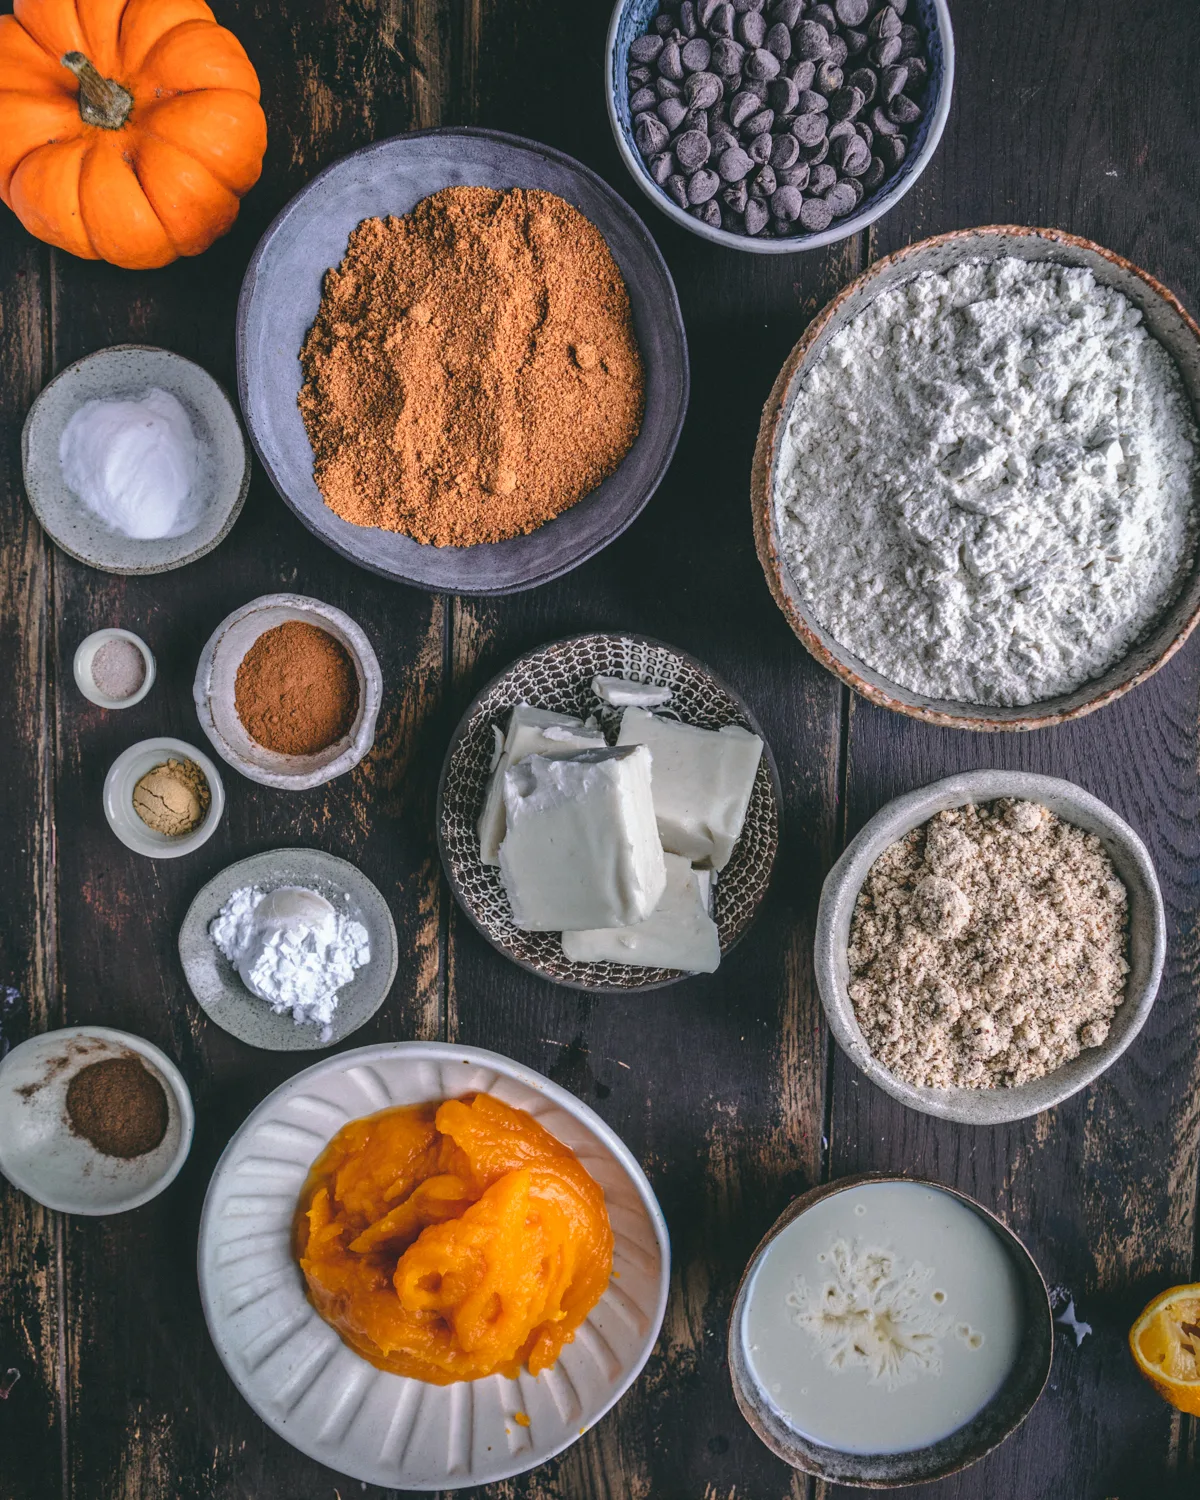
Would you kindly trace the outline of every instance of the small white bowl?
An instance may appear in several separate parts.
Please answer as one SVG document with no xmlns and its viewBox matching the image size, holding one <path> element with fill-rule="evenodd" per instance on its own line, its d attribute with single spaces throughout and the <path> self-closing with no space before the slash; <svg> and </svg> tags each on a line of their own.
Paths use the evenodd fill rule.
<svg viewBox="0 0 1200 1500">
<path fill-rule="evenodd" d="M 194 700 L 201 725 L 220 757 L 249 779 L 281 790 L 305 790 L 329 781 L 353 769 L 371 749 L 382 696 L 382 674 L 375 651 L 362 628 L 344 612 L 317 599 L 288 593 L 261 596 L 233 612 L 217 628 L 201 653 L 194 684 Z M 359 686 L 358 713 L 348 735 L 314 755 L 287 755 L 272 751 L 252 740 L 242 723 L 235 705 L 236 676 L 242 660 L 261 635 L 290 621 L 300 621 L 322 629 L 342 644 L 354 662 Z"/>
<path fill-rule="evenodd" d="M 81 642 L 76 651 L 73 663 L 74 679 L 79 690 L 90 702 L 104 709 L 124 709 L 139 703 L 148 695 L 156 677 L 155 658 L 146 644 L 132 632 L 118 628 L 107 628 L 92 633 Z M 145 677 L 141 687 L 127 697 L 118 699 L 108 697 L 97 687 L 92 675 L 92 665 L 95 657 L 101 648 L 111 640 L 124 640 L 133 645 L 142 657 L 145 668 Z"/>
<path fill-rule="evenodd" d="M 199 1228 L 198 1275 L 205 1317 L 217 1351 L 238 1391 L 271 1429 L 306 1455 L 344 1475 L 394 1491 L 445 1490 L 492 1483 L 532 1469 L 571 1445 L 615 1404 L 638 1376 L 654 1347 L 664 1317 L 670 1277 L 670 1244 L 661 1209 L 639 1164 L 614 1131 L 579 1099 L 534 1071 L 496 1053 L 451 1044 L 408 1042 L 369 1046 L 332 1056 L 283 1083 L 255 1109 L 231 1140 L 212 1175 Z M 615 1237 L 613 1279 L 552 1370 L 438 1386 L 384 1372 L 364 1361 L 312 1308 L 291 1245 L 292 1216 L 312 1161 L 347 1121 L 388 1108 L 486 1091 L 527 1112 L 571 1149 L 603 1190 Z"/>
<path fill-rule="evenodd" d="M 185 742 L 167 736 L 138 741 L 122 753 L 112 765 L 106 777 L 103 793 L 104 810 L 110 827 L 123 844 L 138 853 L 151 858 L 176 858 L 191 853 L 205 843 L 215 831 L 224 810 L 224 788 L 217 768 L 207 755 Z M 191 834 L 174 837 L 152 830 L 134 810 L 132 799 L 135 786 L 145 773 L 173 758 L 193 760 L 203 772 L 209 785 L 211 801 L 207 816 Z"/>
<path fill-rule="evenodd" d="M 104 1027 L 76 1026 L 37 1035 L 17 1046 L 0 1063 L 0 1171 L 11 1183 L 50 1210 L 94 1216 L 124 1212 L 144 1204 L 162 1192 L 178 1174 L 188 1155 L 194 1131 L 194 1110 L 188 1086 L 174 1063 L 155 1045 L 130 1033 Z M 161 1144 L 142 1156 L 126 1160 L 105 1156 L 72 1129 L 66 1111 L 66 1092 L 73 1077 L 89 1064 L 135 1053 L 164 1087 L 168 1105 L 168 1125 Z"/>
</svg>

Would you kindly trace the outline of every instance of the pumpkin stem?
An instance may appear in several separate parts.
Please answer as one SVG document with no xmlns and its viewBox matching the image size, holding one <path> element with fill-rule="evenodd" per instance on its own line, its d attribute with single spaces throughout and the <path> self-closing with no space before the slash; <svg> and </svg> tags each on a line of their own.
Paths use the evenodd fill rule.
<svg viewBox="0 0 1200 1500">
<path fill-rule="evenodd" d="M 61 58 L 62 65 L 74 74 L 79 83 L 79 109 L 82 120 L 87 124 L 109 130 L 120 130 L 126 122 L 134 105 L 133 96 L 115 81 L 104 78 L 86 56 L 79 52 L 69 52 Z"/>
</svg>

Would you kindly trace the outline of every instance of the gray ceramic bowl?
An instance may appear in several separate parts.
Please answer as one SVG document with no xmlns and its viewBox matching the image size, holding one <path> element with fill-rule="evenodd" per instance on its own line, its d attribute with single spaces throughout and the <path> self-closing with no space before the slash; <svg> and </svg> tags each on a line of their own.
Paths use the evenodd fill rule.
<svg viewBox="0 0 1200 1500">
<path fill-rule="evenodd" d="M 67 555 L 100 570 L 118 574 L 152 574 L 179 568 L 207 554 L 221 542 L 239 516 L 250 485 L 251 460 L 247 442 L 229 397 L 203 368 L 173 352 L 148 346 L 120 345 L 92 354 L 66 368 L 42 390 L 29 413 L 21 436 L 24 479 L 30 504 L 44 529 Z M 58 449 L 64 429 L 75 412 L 88 400 L 138 398 L 154 385 L 174 395 L 187 411 L 201 449 L 199 484 L 204 494 L 204 508 L 196 527 L 181 536 L 157 540 L 133 540 L 108 527 L 66 488 Z"/>
<path fill-rule="evenodd" d="M 590 169 L 549 147 L 496 132 L 471 129 L 423 131 L 372 144 L 326 169 L 296 196 L 269 228 L 248 266 L 237 319 L 239 396 L 252 443 L 278 491 L 304 524 L 341 555 L 376 573 L 433 591 L 470 595 L 499 595 L 539 585 L 572 569 L 599 551 L 629 526 L 652 496 L 671 461 L 686 412 L 689 382 L 686 338 L 673 282 L 657 247 L 635 213 Z M 312 451 L 296 400 L 303 381 L 298 351 L 317 314 L 325 271 L 342 261 L 350 232 L 367 217 L 407 214 L 425 196 L 452 185 L 538 189 L 557 194 L 580 210 L 601 231 L 626 281 L 646 374 L 646 406 L 640 435 L 617 471 L 577 504 L 530 535 L 465 548 L 435 547 L 386 530 L 351 526 L 326 506 L 314 480 Z"/>
<path fill-rule="evenodd" d="M 1051 1369 L 1054 1343 L 1052 1310 L 1043 1276 L 1025 1246 L 1000 1219 L 967 1195 L 939 1183 L 884 1174 L 863 1174 L 820 1186 L 792 1202 L 760 1242 L 741 1280 L 731 1314 L 728 1337 L 728 1358 L 735 1397 L 741 1412 L 758 1436 L 776 1455 L 795 1468 L 837 1484 L 873 1489 L 890 1489 L 944 1478 L 983 1458 L 1022 1425 L 1044 1388 Z M 754 1378 L 746 1356 L 743 1319 L 753 1276 L 771 1242 L 794 1220 L 821 1200 L 864 1183 L 914 1181 L 950 1195 L 984 1220 L 1001 1241 L 1015 1269 L 1022 1296 L 1024 1319 L 1023 1333 L 1013 1369 L 998 1393 L 963 1427 L 937 1443 L 905 1453 L 874 1456 L 846 1453 L 809 1441 L 781 1419 Z"/>
<path fill-rule="evenodd" d="M 1142 313 L 1146 327 L 1175 360 L 1198 421 L 1200 417 L 1200 329 L 1174 295 L 1146 272 L 1098 244 L 1052 229 L 995 226 L 954 232 L 913 244 L 878 262 L 839 293 L 808 326 L 781 371 L 764 409 L 751 474 L 752 511 L 758 554 L 773 595 L 791 627 L 811 654 L 861 695 L 883 707 L 935 724 L 975 730 L 1025 730 L 1051 726 L 1089 713 L 1113 701 L 1157 671 L 1180 648 L 1200 619 L 1200 552 L 1178 600 L 1125 657 L 1097 679 L 1066 695 L 1019 707 L 1001 708 L 927 697 L 898 686 L 852 655 L 818 622 L 793 581 L 784 558 L 775 517 L 774 498 L 779 451 L 801 381 L 838 331 L 882 293 L 923 273 L 943 272 L 962 261 L 1012 255 L 1026 261 L 1046 261 L 1089 269 L 1101 284 L 1119 289 Z"/>
<path fill-rule="evenodd" d="M 398 938 L 389 907 L 375 885 L 354 865 L 321 851 L 306 849 L 278 849 L 248 858 L 224 869 L 198 892 L 187 912 L 179 934 L 179 953 L 188 985 L 203 1010 L 218 1026 L 249 1045 L 276 1051 L 312 1050 L 339 1044 L 373 1017 L 390 991 L 398 966 Z M 367 928 L 372 958 L 340 992 L 329 1038 L 323 1038 L 319 1026 L 297 1024 L 289 1014 L 280 1015 L 246 989 L 236 970 L 212 942 L 208 928 L 235 890 L 256 885 L 266 892 L 286 885 L 312 889 Z"/>
<path fill-rule="evenodd" d="M 630 44 L 647 31 L 660 8 L 659 0 L 617 0 L 610 25 L 606 52 L 605 81 L 609 118 L 620 154 L 638 186 L 662 212 L 686 229 L 716 244 L 750 253 L 779 255 L 817 249 L 856 235 L 892 209 L 917 181 L 937 149 L 950 111 L 955 63 L 953 32 L 947 0 L 915 0 L 914 8 L 928 42 L 929 80 L 922 103 L 925 114 L 901 169 L 852 213 L 834 222 L 827 230 L 778 239 L 764 235 L 752 237 L 710 227 L 679 207 L 653 178 L 635 144 L 626 75 Z"/>
<path fill-rule="evenodd" d="M 853 1062 L 880 1088 L 913 1110 L 962 1123 L 988 1125 L 1020 1120 L 1057 1106 L 1100 1076 L 1132 1043 L 1145 1022 L 1158 992 L 1166 951 L 1166 928 L 1162 897 L 1150 855 L 1137 833 L 1100 800 L 1067 780 L 1021 772 L 984 770 L 956 775 L 895 799 L 876 814 L 850 843 L 825 880 L 819 905 L 815 951 L 816 976 L 824 1009 L 834 1037 Z M 848 993 L 847 945 L 854 908 L 868 870 L 884 849 L 944 809 L 1008 797 L 1037 801 L 1064 820 L 1098 835 L 1129 895 L 1129 970 L 1124 1001 L 1113 1019 L 1107 1040 L 1040 1079 L 1011 1088 L 979 1090 L 918 1088 L 896 1077 L 871 1054 L 858 1025 Z"/>
</svg>

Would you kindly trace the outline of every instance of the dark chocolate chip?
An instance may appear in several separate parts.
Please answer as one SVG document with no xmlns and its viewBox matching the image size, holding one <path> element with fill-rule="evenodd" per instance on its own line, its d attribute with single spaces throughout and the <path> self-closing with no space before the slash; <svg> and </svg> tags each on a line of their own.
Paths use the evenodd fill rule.
<svg viewBox="0 0 1200 1500">
<path fill-rule="evenodd" d="M 729 123 L 737 130 L 760 109 L 761 102 L 756 94 L 743 90 L 734 96 L 730 102 L 728 112 Z"/>
<path fill-rule="evenodd" d="M 857 207 L 863 200 L 865 192 L 861 178 L 842 178 L 839 183 L 849 186 L 853 193 L 855 198 L 855 206 Z"/>
<path fill-rule="evenodd" d="M 869 14 L 870 7 L 869 0 L 834 0 L 834 9 L 837 19 L 842 26 L 851 28 L 859 27 Z"/>
<path fill-rule="evenodd" d="M 888 104 L 897 97 L 904 89 L 908 79 L 908 68 L 903 64 L 894 64 L 883 69 L 879 79 L 883 101 Z"/>
<path fill-rule="evenodd" d="M 792 223 L 799 217 L 804 200 L 801 191 L 794 187 L 783 186 L 777 189 L 770 199 L 771 211 L 777 219 L 785 223 Z"/>
<path fill-rule="evenodd" d="M 908 0 L 888 0 L 888 2 L 897 15 L 903 17 L 907 9 Z"/>
<path fill-rule="evenodd" d="M 743 128 L 743 134 L 751 139 L 765 132 L 770 133 L 774 127 L 775 121 L 774 111 L 768 108 L 759 111 L 746 122 Z"/>
<path fill-rule="evenodd" d="M 712 49 L 712 67 L 720 74 L 727 78 L 736 75 L 741 71 L 745 55 L 744 49 L 730 38 L 724 37 L 716 41 Z"/>
<path fill-rule="evenodd" d="M 628 73 L 628 79 L 631 92 L 651 84 L 653 76 L 651 68 L 644 66 L 631 66 Z"/>
<path fill-rule="evenodd" d="M 713 158 L 718 157 L 727 150 L 738 145 L 738 139 L 732 129 L 723 123 L 718 123 L 713 129 L 710 136 L 710 141 Z"/>
<path fill-rule="evenodd" d="M 653 113 L 640 116 L 634 132 L 635 143 L 643 156 L 648 158 L 661 152 L 669 141 L 669 130 Z"/>
<path fill-rule="evenodd" d="M 799 143 L 791 133 L 779 133 L 774 137 L 769 161 L 773 169 L 782 170 L 791 167 L 799 159 L 800 149 Z"/>
<path fill-rule="evenodd" d="M 866 32 L 853 29 L 847 29 L 841 34 L 846 44 L 849 57 L 857 57 L 865 51 L 869 43 L 869 39 Z"/>
<path fill-rule="evenodd" d="M 860 180 L 866 193 L 873 193 L 883 182 L 887 174 L 887 169 L 883 161 L 878 155 L 873 155 L 867 171 Z"/>
<path fill-rule="evenodd" d="M 899 134 L 899 128 L 888 116 L 880 106 L 876 106 L 870 113 L 869 122 L 877 137 L 881 136 L 889 137 Z"/>
<path fill-rule="evenodd" d="M 828 200 L 806 196 L 803 201 L 799 216 L 799 221 L 802 228 L 808 232 L 819 233 L 828 228 L 832 221 L 833 212 Z"/>
<path fill-rule="evenodd" d="M 768 31 L 765 44 L 768 50 L 782 62 L 786 62 L 790 60 L 792 53 L 792 41 L 789 29 L 781 23 L 775 23 Z"/>
<path fill-rule="evenodd" d="M 791 30 L 798 24 L 804 8 L 803 0 L 776 0 L 769 12 L 769 19 L 773 22 L 777 22 L 785 25 Z"/>
<path fill-rule="evenodd" d="M 720 228 L 722 224 L 722 215 L 720 207 L 717 203 L 711 200 L 706 200 L 701 204 L 692 206 L 689 211 L 692 216 L 713 228 Z"/>
<path fill-rule="evenodd" d="M 718 173 L 725 182 L 732 183 L 744 180 L 754 168 L 755 163 L 752 157 L 737 144 L 722 153 L 716 162 Z"/>
<path fill-rule="evenodd" d="M 899 35 L 901 44 L 900 59 L 902 60 L 919 55 L 922 49 L 920 34 L 916 26 L 902 25 Z"/>
<path fill-rule="evenodd" d="M 829 102 L 825 95 L 814 90 L 805 90 L 798 97 L 797 107 L 798 113 L 814 113 L 823 114 L 828 111 Z"/>
<path fill-rule="evenodd" d="M 872 43 L 868 51 L 868 57 L 879 68 L 889 66 L 899 59 L 901 51 L 901 43 L 899 37 L 888 37 Z"/>
<path fill-rule="evenodd" d="M 928 80 L 929 71 L 927 62 L 921 56 L 914 56 L 905 60 L 905 64 L 908 70 L 908 79 L 906 85 L 906 90 L 911 96 L 922 89 Z"/>
<path fill-rule="evenodd" d="M 831 146 L 836 140 L 857 134 L 853 122 L 844 119 L 831 125 L 827 133 Z"/>
<path fill-rule="evenodd" d="M 816 147 L 804 149 L 802 147 L 802 155 L 807 163 L 811 166 L 819 165 L 825 161 L 830 151 L 830 144 L 827 137 L 823 137 Z"/>
<path fill-rule="evenodd" d="M 837 180 L 837 171 L 830 165 L 826 163 L 816 165 L 811 169 L 809 184 L 809 193 L 824 194 Z"/>
<path fill-rule="evenodd" d="M 752 237 L 761 234 L 766 227 L 769 217 L 769 213 L 766 205 L 758 200 L 751 198 L 746 205 L 744 221 L 747 234 Z"/>
<path fill-rule="evenodd" d="M 669 36 L 674 29 L 674 18 L 668 13 L 664 12 L 656 17 L 654 23 L 654 30 L 665 39 Z"/>
<path fill-rule="evenodd" d="M 749 188 L 744 180 L 726 187 L 722 190 L 720 195 L 722 203 L 736 213 L 744 213 L 749 195 Z"/>
<path fill-rule="evenodd" d="M 669 79 L 659 76 L 655 82 L 656 96 L 660 99 L 681 97 L 683 90 L 679 84 Z"/>
<path fill-rule="evenodd" d="M 873 102 L 878 85 L 877 75 L 873 70 L 867 67 L 860 67 L 851 72 L 846 79 L 846 85 L 857 88 L 862 92 L 865 104 L 869 105 Z"/>
<path fill-rule="evenodd" d="M 819 60 L 827 56 L 829 49 L 829 32 L 816 21 L 806 19 L 796 28 L 794 36 L 795 49 L 799 58 Z"/>
<path fill-rule="evenodd" d="M 691 105 L 698 108 L 710 108 L 720 101 L 724 93 L 724 87 L 719 77 L 710 72 L 698 72 L 689 75 L 684 86 L 684 93 Z"/>
<path fill-rule="evenodd" d="M 721 185 L 721 180 L 717 172 L 705 167 L 692 174 L 688 182 L 688 199 L 693 206 L 708 202 L 715 196 Z"/>
<path fill-rule="evenodd" d="M 683 0 L 680 10 L 679 26 L 685 37 L 692 39 L 698 37 L 699 25 L 696 7 L 693 0 Z"/>
<path fill-rule="evenodd" d="M 750 12 L 759 12 L 765 9 L 765 0 L 733 0 L 735 11 L 740 14 Z"/>
<path fill-rule="evenodd" d="M 801 146 L 815 148 L 825 137 L 827 122 L 822 114 L 815 113 L 799 114 L 791 123 L 791 132 Z"/>
<path fill-rule="evenodd" d="M 697 18 L 701 26 L 707 28 L 722 0 L 698 0 L 697 7 Z"/>
<path fill-rule="evenodd" d="M 780 60 L 772 53 L 763 48 L 759 48 L 749 54 L 746 61 L 745 70 L 750 77 L 760 79 L 768 82 L 773 79 L 779 74 L 781 67 Z"/>
<path fill-rule="evenodd" d="M 681 130 L 695 130 L 707 136 L 709 132 L 709 111 L 693 107 L 687 111 Z"/>
<path fill-rule="evenodd" d="M 843 71 L 839 66 L 832 64 L 829 60 L 825 60 L 818 67 L 814 83 L 816 90 L 827 96 L 831 95 L 843 87 L 844 83 L 844 76 Z"/>
<path fill-rule="evenodd" d="M 874 41 L 893 36 L 898 36 L 901 28 L 900 18 L 895 9 L 889 5 L 882 5 L 872 18 L 867 28 L 869 37 Z"/>
<path fill-rule="evenodd" d="M 725 0 L 720 0 L 714 8 L 705 28 L 711 37 L 730 37 L 733 31 L 735 16 L 732 4 Z"/>
<path fill-rule="evenodd" d="M 658 116 L 671 132 L 676 131 L 687 117 L 689 111 L 681 99 L 665 99 L 657 107 Z"/>
<path fill-rule="evenodd" d="M 775 169 L 769 162 L 761 166 L 754 176 L 749 189 L 755 196 L 763 198 L 770 198 L 777 189 L 778 183 Z"/>
<path fill-rule="evenodd" d="M 654 89 L 644 87 L 632 94 L 629 101 L 631 113 L 634 115 L 655 109 L 658 102 L 658 96 Z"/>
<path fill-rule="evenodd" d="M 756 163 L 761 164 L 765 163 L 769 160 L 773 142 L 772 136 L 768 133 L 764 133 L 752 139 L 747 148 L 748 153 Z"/>
<path fill-rule="evenodd" d="M 664 185 L 674 169 L 674 160 L 672 152 L 668 150 L 660 153 L 649 159 L 648 166 L 651 176 L 660 186 Z"/>
<path fill-rule="evenodd" d="M 629 54 L 631 59 L 639 63 L 648 64 L 654 62 L 663 50 L 664 44 L 663 38 L 652 32 L 635 39 L 631 45 Z"/>
<path fill-rule="evenodd" d="M 903 136 L 898 135 L 881 137 L 877 143 L 877 151 L 887 167 L 893 171 L 897 170 L 904 160 L 907 153 L 907 144 Z"/>
<path fill-rule="evenodd" d="M 873 146 L 874 137 L 874 133 L 864 121 L 860 120 L 855 122 L 855 131 L 866 144 L 869 148 Z"/>
<path fill-rule="evenodd" d="M 708 136 L 696 128 L 683 133 L 674 141 L 674 154 L 681 170 L 689 173 L 703 166 L 708 162 L 711 151 L 711 144 Z"/>
<path fill-rule="evenodd" d="M 824 201 L 830 206 L 832 218 L 840 218 L 853 211 L 857 206 L 857 200 L 854 191 L 845 180 L 837 183 L 826 193 Z"/>
<path fill-rule="evenodd" d="M 831 145 L 831 157 L 845 176 L 855 177 L 863 175 L 869 167 L 871 159 L 871 148 L 856 134 L 852 134 L 843 141 L 838 142 L 836 146 Z"/>
<path fill-rule="evenodd" d="M 896 123 L 903 126 L 914 124 L 922 118 L 922 110 L 915 102 L 904 94 L 900 93 L 891 102 L 886 109 L 890 118 Z"/>
<path fill-rule="evenodd" d="M 817 62 L 812 59 L 801 59 L 789 64 L 788 75 L 796 85 L 797 89 L 801 91 L 811 88 L 815 77 Z"/>
<path fill-rule="evenodd" d="M 829 99 L 829 113 L 832 120 L 853 120 L 862 110 L 866 101 L 863 91 L 854 86 L 845 86 L 832 94 Z"/>
<path fill-rule="evenodd" d="M 825 28 L 827 32 L 831 34 L 836 31 L 838 23 L 832 6 L 822 0 L 811 9 L 810 18 Z"/>
<path fill-rule="evenodd" d="M 777 180 L 780 186 L 793 186 L 802 190 L 807 186 L 810 178 L 811 168 L 807 162 L 798 162 L 791 167 L 782 171 L 777 171 Z"/>
<path fill-rule="evenodd" d="M 842 66 L 847 60 L 849 48 L 839 33 L 830 38 L 830 46 L 826 61 L 836 66 Z"/>
<path fill-rule="evenodd" d="M 740 16 L 736 26 L 735 34 L 740 42 L 749 48 L 763 47 L 768 31 L 767 21 L 761 13 L 753 11 Z"/>
<path fill-rule="evenodd" d="M 676 173 L 669 176 L 664 184 L 670 197 L 681 207 L 685 209 L 688 205 L 688 188 L 687 179 L 684 175 Z"/>
<path fill-rule="evenodd" d="M 782 74 L 769 84 L 767 96 L 769 102 L 779 116 L 788 116 L 795 112 L 798 106 L 800 92 L 793 80 Z"/>
<path fill-rule="evenodd" d="M 711 60 L 712 50 L 711 44 L 703 37 L 696 37 L 684 44 L 681 50 L 681 56 L 684 68 L 689 72 L 707 71 Z"/>
</svg>

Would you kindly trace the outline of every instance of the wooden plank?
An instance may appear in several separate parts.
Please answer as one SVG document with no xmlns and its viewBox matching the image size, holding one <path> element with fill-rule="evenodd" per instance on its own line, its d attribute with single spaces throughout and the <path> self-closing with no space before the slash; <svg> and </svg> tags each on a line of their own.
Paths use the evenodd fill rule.
<svg viewBox="0 0 1200 1500">
<path fill-rule="evenodd" d="M 30 1035 L 57 1023 L 54 833 L 51 787 L 53 771 L 51 664 L 54 660 L 51 618 L 52 572 L 48 544 L 25 499 L 21 474 L 20 431 L 26 410 L 47 376 L 50 357 L 47 311 L 47 252 L 30 242 L 5 210 L 0 225 L 0 344 L 5 352 L 5 379 L 0 382 L 0 677 L 6 685 L 4 742 L 0 754 L 0 878 L 5 920 L 0 925 L 0 1056 Z M 60 1360 L 61 1248 L 56 1217 L 0 1179 L 0 1384 L 17 1379 L 0 1407 L 0 1491 L 10 1500 L 31 1500 L 61 1494 L 64 1393 Z"/>
<path fill-rule="evenodd" d="M 1029 736 L 979 736 L 917 725 L 855 700 L 850 718 L 846 796 L 850 834 L 893 795 L 961 769 L 982 766 L 1018 767 L 1066 777 L 1087 787 L 1123 814 L 1146 837 L 1164 886 L 1170 935 L 1168 970 L 1151 1021 L 1128 1055 L 1096 1085 L 1058 1110 L 1006 1129 L 955 1128 L 906 1112 L 869 1084 L 839 1052 L 834 1068 L 832 1175 L 867 1169 L 902 1170 L 959 1186 L 996 1210 L 1024 1237 L 1050 1280 L 1070 1286 L 1094 1332 L 1079 1349 L 1060 1341 L 1050 1386 L 1026 1427 L 987 1460 L 955 1479 L 910 1493 L 941 1500 L 998 1495 L 1098 1497 L 1192 1494 L 1196 1483 L 1193 1424 L 1162 1405 L 1136 1374 L 1124 1343 L 1127 1327 L 1150 1294 L 1194 1274 L 1200 1032 L 1195 1003 L 1197 970 L 1197 701 L 1200 655 L 1194 644 L 1156 678 L 1116 706 L 1070 727 Z M 1200 292 L 1194 197 L 1182 195 L 1200 140 L 1191 99 L 1200 41 L 1187 0 L 1168 0 L 1140 25 L 1116 4 L 1093 7 L 1080 27 L 1034 3 L 955 7 L 960 88 L 941 152 L 915 191 L 871 236 L 876 254 L 950 228 L 996 221 L 1055 225 L 1095 239 L 1140 263 L 1195 305 Z"/>
<path fill-rule="evenodd" d="M 200 1207 L 212 1168 L 230 1135 L 261 1097 L 316 1056 L 256 1052 L 211 1026 L 186 991 L 175 948 L 178 926 L 197 888 L 234 859 L 278 845 L 316 846 L 351 860 L 380 886 L 396 917 L 401 947 L 399 975 L 386 1006 L 350 1043 L 439 1035 L 443 1025 L 438 868 L 433 836 L 435 769 L 448 729 L 442 719 L 445 601 L 389 584 L 344 563 L 301 527 L 257 470 L 246 509 L 227 541 L 209 557 L 166 578 L 112 578 L 60 559 L 56 625 L 64 654 L 97 625 L 120 623 L 143 633 L 158 658 L 160 679 L 142 706 L 106 716 L 83 702 L 70 683 L 60 684 L 59 791 L 61 881 L 74 898 L 62 939 L 62 984 L 69 1021 L 102 1021 L 148 1036 L 178 1060 L 193 1089 L 199 1126 L 192 1156 L 178 1184 L 153 1204 L 119 1219 L 67 1222 L 70 1403 L 69 1484 L 74 1500 L 331 1493 L 336 1480 L 266 1430 L 239 1398 L 210 1345 L 196 1294 L 193 1267 Z M 58 256 L 55 298 L 58 363 L 129 338 L 161 345 L 195 359 L 232 390 L 234 313 L 242 272 L 258 237 L 288 197 L 330 160 L 378 136 L 435 120 L 458 67 L 451 10 L 440 5 L 395 0 L 375 7 L 222 7 L 262 74 L 271 140 L 265 171 L 232 235 L 199 259 L 141 276 Z M 225 773 L 228 802 L 223 824 L 202 851 L 179 861 L 151 863 L 120 847 L 104 823 L 99 792 L 107 767 L 124 746 L 151 733 L 171 733 L 204 746 L 190 695 L 196 660 L 205 638 L 228 611 L 259 594 L 284 589 L 310 594 L 346 609 L 362 624 L 380 656 L 386 690 L 374 751 L 352 774 L 313 792 L 286 796 Z"/>
</svg>

